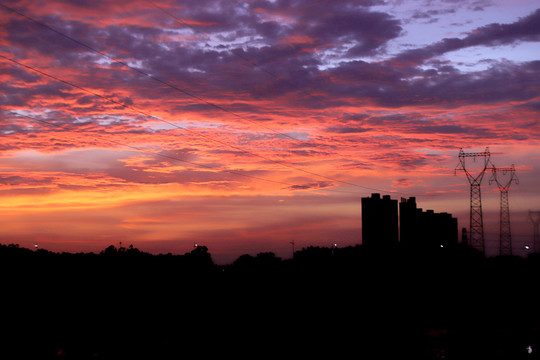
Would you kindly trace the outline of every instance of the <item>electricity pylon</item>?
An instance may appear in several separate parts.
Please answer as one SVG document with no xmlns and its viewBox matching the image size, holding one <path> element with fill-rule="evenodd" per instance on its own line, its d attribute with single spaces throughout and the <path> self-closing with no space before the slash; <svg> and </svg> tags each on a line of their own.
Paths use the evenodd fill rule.
<svg viewBox="0 0 540 360">
<path fill-rule="evenodd" d="M 512 248 L 509 205 L 509 196 L 508 192 L 512 182 L 519 184 L 519 181 L 515 173 L 514 165 L 507 168 L 498 168 L 493 165 L 491 169 L 492 173 L 489 183 L 495 182 L 497 185 L 500 192 L 500 232 L 499 236 L 500 244 L 500 255 L 512 255 Z"/>
<path fill-rule="evenodd" d="M 483 223 L 481 196 L 481 183 L 490 160 L 490 153 L 487 147 L 484 152 L 475 152 L 467 153 L 460 149 L 458 157 L 459 157 L 460 162 L 456 168 L 455 173 L 459 170 L 465 173 L 470 184 L 470 246 L 480 250 L 485 256 L 485 249 Z M 477 174 L 472 174 L 468 169 L 466 165 L 466 159 L 471 158 L 475 163 L 478 157 L 483 160 L 483 166 Z"/>
<path fill-rule="evenodd" d="M 533 224 L 534 228 L 533 237 L 533 251 L 536 253 L 540 251 L 540 211 L 533 211 L 529 210 L 529 215 L 530 219 Z"/>
</svg>

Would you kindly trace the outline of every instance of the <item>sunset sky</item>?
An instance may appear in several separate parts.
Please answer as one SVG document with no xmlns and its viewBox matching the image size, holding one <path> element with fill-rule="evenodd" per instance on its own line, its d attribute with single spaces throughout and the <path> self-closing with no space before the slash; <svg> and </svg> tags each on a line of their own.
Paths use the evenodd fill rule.
<svg viewBox="0 0 540 360">
<path fill-rule="evenodd" d="M 397 198 L 415 196 L 419 207 L 455 215 L 461 227 L 469 227 L 469 184 L 463 172 L 455 174 L 459 150 L 482 151 L 489 146 L 492 163 L 499 167 L 515 166 L 519 184 L 511 184 L 510 204 L 514 253 L 524 255 L 534 233 L 528 210 L 540 210 L 540 10 L 539 0 L 196 0 L 48 0 L 0 0 L 0 243 L 72 252 L 98 252 L 112 244 L 132 244 L 145 252 L 183 254 L 198 244 L 207 246 L 216 263 L 229 263 L 241 255 L 270 251 L 283 258 L 292 257 L 292 240 L 296 249 L 309 246 L 345 246 L 361 244 L 361 198 L 376 192 Z M 487 255 L 498 254 L 499 218 L 499 192 L 486 172 L 482 189 Z"/>
</svg>

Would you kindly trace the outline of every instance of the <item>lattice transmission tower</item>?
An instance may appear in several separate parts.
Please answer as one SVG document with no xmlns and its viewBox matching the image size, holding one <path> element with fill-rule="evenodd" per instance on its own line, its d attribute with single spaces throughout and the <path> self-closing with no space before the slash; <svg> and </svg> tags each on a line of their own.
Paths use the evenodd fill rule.
<svg viewBox="0 0 540 360">
<path fill-rule="evenodd" d="M 493 165 L 491 169 L 492 171 L 492 175 L 489 181 L 490 184 L 494 182 L 496 183 L 500 192 L 500 216 L 499 251 L 500 255 L 512 255 L 512 246 L 510 222 L 509 199 L 509 190 L 512 183 L 520 184 L 515 171 L 514 165 L 506 168 L 498 168 Z"/>
<path fill-rule="evenodd" d="M 480 250 L 485 256 L 485 248 L 483 224 L 482 206 L 481 199 L 481 183 L 490 160 L 490 153 L 487 147 L 484 152 L 473 152 L 467 153 L 460 149 L 458 156 L 460 162 L 455 169 L 455 173 L 458 171 L 462 171 L 465 173 L 470 184 L 470 240 L 470 246 Z M 475 162 L 479 159 L 482 161 L 480 170 L 477 173 L 473 174 L 466 165 L 467 159 L 471 159 Z"/>
<path fill-rule="evenodd" d="M 533 249 L 535 253 L 536 253 L 540 252 L 540 211 L 533 211 L 529 210 L 529 217 L 534 226 L 533 239 Z"/>
</svg>

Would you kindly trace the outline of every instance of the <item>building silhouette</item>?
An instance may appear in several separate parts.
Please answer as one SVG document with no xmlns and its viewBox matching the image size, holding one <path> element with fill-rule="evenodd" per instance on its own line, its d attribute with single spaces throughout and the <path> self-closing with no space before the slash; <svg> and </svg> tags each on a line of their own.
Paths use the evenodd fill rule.
<svg viewBox="0 0 540 360">
<path fill-rule="evenodd" d="M 423 210 L 417 207 L 416 197 L 402 198 L 399 204 L 399 218 L 398 214 L 398 201 L 391 199 L 389 194 L 382 196 L 378 193 L 374 193 L 369 197 L 362 198 L 362 244 L 367 247 L 374 248 L 390 248 L 399 244 L 410 249 L 425 250 L 457 246 L 458 242 L 458 220 L 448 213 L 437 213 L 432 210 Z"/>
<path fill-rule="evenodd" d="M 458 226 L 457 219 L 448 213 L 436 213 L 432 210 L 428 210 L 424 211 L 417 207 L 415 196 L 407 199 L 402 198 L 399 204 L 400 222 L 400 243 L 405 247 L 420 249 L 434 249 L 440 247 L 449 247 L 458 245 Z"/>
<path fill-rule="evenodd" d="M 361 199 L 362 207 L 362 244 L 367 247 L 380 248 L 386 248 L 398 245 L 399 240 L 398 221 L 398 201 L 391 199 L 389 195 L 382 196 L 378 193 L 374 193 L 369 197 L 365 197 Z"/>
</svg>

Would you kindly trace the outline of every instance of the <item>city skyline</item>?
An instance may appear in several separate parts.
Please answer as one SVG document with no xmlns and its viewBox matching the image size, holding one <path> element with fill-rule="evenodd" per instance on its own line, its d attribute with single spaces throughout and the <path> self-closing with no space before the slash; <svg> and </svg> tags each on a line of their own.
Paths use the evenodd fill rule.
<svg viewBox="0 0 540 360">
<path fill-rule="evenodd" d="M 394 198 L 415 196 L 421 208 L 450 213 L 458 219 L 459 230 L 469 227 L 469 185 L 463 173 L 454 174 L 459 150 L 482 151 L 489 146 L 492 163 L 498 167 L 514 166 L 520 183 L 512 185 L 509 196 L 514 254 L 525 255 L 534 233 L 528 210 L 540 210 L 540 91 L 540 60 L 537 49 L 540 38 L 540 9 L 535 1 L 471 0 L 406 2 L 402 1 L 204 1 L 95 1 L 91 6 L 83 1 L 13 1 L 0 2 L 0 75 L 0 242 L 42 247 L 52 251 L 98 251 L 118 241 L 152 253 L 186 253 L 197 243 L 207 246 L 217 262 L 226 263 L 243 254 L 271 251 L 282 257 L 290 257 L 292 240 L 298 249 L 307 246 L 353 245 L 361 243 L 361 198 L 377 192 Z M 499 254 L 499 192 L 487 175 L 482 184 L 487 256 Z"/>
</svg>

